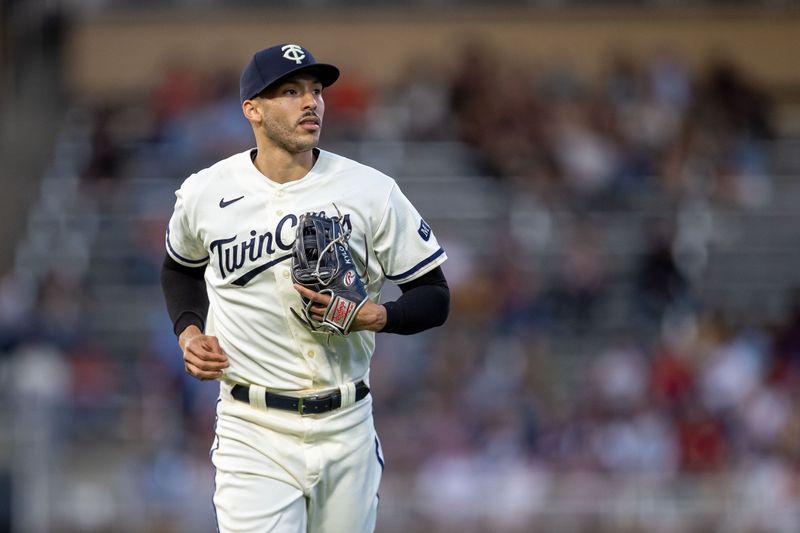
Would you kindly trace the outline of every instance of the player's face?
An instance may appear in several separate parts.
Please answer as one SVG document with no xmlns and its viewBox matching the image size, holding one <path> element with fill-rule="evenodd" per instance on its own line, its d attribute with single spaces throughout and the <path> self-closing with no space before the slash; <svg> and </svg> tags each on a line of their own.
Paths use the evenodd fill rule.
<svg viewBox="0 0 800 533">
<path fill-rule="evenodd" d="M 322 95 L 322 85 L 314 76 L 302 74 L 290 78 L 266 91 L 253 100 L 261 113 L 262 120 L 255 126 L 271 143 L 291 153 L 307 152 L 318 145 L 324 111 L 324 103 Z"/>
</svg>

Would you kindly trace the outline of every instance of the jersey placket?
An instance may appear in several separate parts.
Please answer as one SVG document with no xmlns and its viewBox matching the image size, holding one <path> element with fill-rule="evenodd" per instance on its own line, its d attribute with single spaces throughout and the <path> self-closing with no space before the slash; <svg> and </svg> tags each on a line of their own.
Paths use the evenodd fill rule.
<svg viewBox="0 0 800 533">
<path fill-rule="evenodd" d="M 291 311 L 292 306 L 299 310 L 301 303 L 299 296 L 293 286 L 291 278 L 291 261 L 285 261 L 276 266 L 274 270 L 275 283 L 287 321 L 289 332 L 293 336 L 296 352 L 302 359 L 308 371 L 308 376 L 311 381 L 310 389 L 316 389 L 326 382 L 323 375 L 321 376 L 320 365 L 325 358 L 322 348 L 315 344 L 306 342 L 302 339 L 307 336 L 297 328 L 301 327 L 296 321 Z M 270 216 L 275 218 L 275 223 L 285 216 L 291 213 L 297 215 L 290 206 L 292 199 L 292 193 L 281 188 L 277 188 L 271 195 L 269 209 Z M 283 242 L 289 242 L 290 238 L 286 235 Z M 292 232 L 296 228 L 292 227 Z"/>
</svg>

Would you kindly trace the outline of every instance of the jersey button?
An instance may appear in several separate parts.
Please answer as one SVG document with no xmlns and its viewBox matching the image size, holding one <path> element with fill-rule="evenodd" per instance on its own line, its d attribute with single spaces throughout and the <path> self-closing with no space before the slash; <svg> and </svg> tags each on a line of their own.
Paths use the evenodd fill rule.
<svg viewBox="0 0 800 533">
<path fill-rule="evenodd" d="M 283 276 L 285 279 L 289 279 L 290 275 L 290 272 L 288 270 L 284 270 L 283 272 Z"/>
<path fill-rule="evenodd" d="M 283 215 L 283 211 L 281 210 L 277 210 L 276 213 L 277 216 L 281 216 Z"/>
<path fill-rule="evenodd" d="M 284 192 L 282 191 L 277 191 L 275 195 L 276 197 L 280 198 L 284 196 Z"/>
<path fill-rule="evenodd" d="M 308 357 L 313 358 L 316 356 L 316 352 L 313 350 L 309 350 L 307 353 Z"/>
</svg>

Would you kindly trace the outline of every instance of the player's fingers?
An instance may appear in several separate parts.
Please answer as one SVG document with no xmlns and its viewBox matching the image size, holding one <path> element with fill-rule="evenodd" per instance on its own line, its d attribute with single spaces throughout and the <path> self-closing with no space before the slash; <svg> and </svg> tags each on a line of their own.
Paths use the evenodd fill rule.
<svg viewBox="0 0 800 533">
<path fill-rule="evenodd" d="M 193 338 L 185 345 L 185 352 L 190 353 L 202 360 L 209 361 L 227 361 L 227 357 L 223 354 L 215 337 L 210 337 L 204 336 L 201 338 Z"/>
<path fill-rule="evenodd" d="M 227 360 L 227 358 L 223 352 L 218 341 L 217 337 L 213 336 L 206 336 L 204 339 L 204 343 L 206 348 L 211 355 L 219 356 L 218 359 L 221 360 Z"/>
<path fill-rule="evenodd" d="M 198 359 L 202 361 L 224 363 L 227 367 L 227 357 L 223 354 L 212 352 L 205 349 L 192 347 L 192 348 L 187 349 L 187 352 L 193 355 Z"/>
<path fill-rule="evenodd" d="M 184 361 L 191 364 L 201 370 L 212 370 L 217 371 L 229 367 L 227 360 L 223 361 L 206 359 L 194 353 L 188 351 L 184 353 Z"/>
<path fill-rule="evenodd" d="M 321 304 L 324 306 L 327 306 L 331 299 L 330 295 L 326 294 L 319 293 L 311 290 L 298 284 L 294 284 L 293 287 L 304 297 L 316 303 Z"/>
<path fill-rule="evenodd" d="M 200 380 L 214 380 L 220 378 L 223 372 L 215 370 L 203 370 L 199 368 L 191 363 L 185 361 L 185 369 L 188 374 Z"/>
</svg>

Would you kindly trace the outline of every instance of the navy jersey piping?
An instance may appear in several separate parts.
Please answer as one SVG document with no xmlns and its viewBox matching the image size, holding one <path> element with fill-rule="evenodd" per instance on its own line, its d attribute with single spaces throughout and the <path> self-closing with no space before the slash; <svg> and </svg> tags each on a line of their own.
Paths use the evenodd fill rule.
<svg viewBox="0 0 800 533">
<path fill-rule="evenodd" d="M 424 267 L 432 262 L 444 253 L 444 249 L 440 247 L 436 252 L 416 265 L 410 269 L 402 273 L 397 275 L 391 276 L 387 274 L 385 277 L 390 280 L 393 281 L 399 280 L 407 277 L 415 273 Z"/>
<path fill-rule="evenodd" d="M 170 231 L 167 227 L 166 236 L 166 243 L 169 250 L 173 256 L 183 262 L 195 265 L 200 265 L 205 263 L 209 260 L 208 256 L 202 259 L 198 260 L 194 260 L 186 258 L 177 253 L 170 243 Z"/>
</svg>

